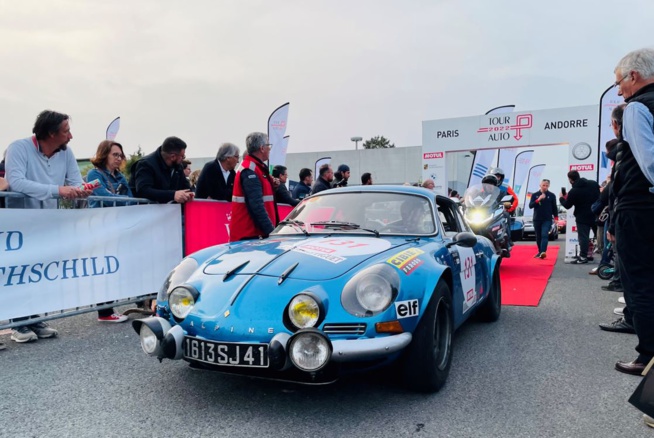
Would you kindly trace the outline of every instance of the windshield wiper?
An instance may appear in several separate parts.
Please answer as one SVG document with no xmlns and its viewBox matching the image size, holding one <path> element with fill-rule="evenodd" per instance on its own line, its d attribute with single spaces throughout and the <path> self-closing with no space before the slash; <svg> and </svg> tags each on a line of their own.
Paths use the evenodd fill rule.
<svg viewBox="0 0 654 438">
<path fill-rule="evenodd" d="M 355 230 L 360 230 L 369 232 L 375 234 L 376 237 L 379 237 L 379 231 L 365 228 L 361 228 L 359 224 L 354 223 L 350 222 L 338 221 L 321 221 L 319 222 L 314 222 L 309 225 L 314 226 L 323 226 L 326 228 L 336 229 Z"/>
<path fill-rule="evenodd" d="M 299 229 L 305 236 L 309 236 L 309 233 L 302 227 L 305 225 L 304 222 L 291 219 L 287 220 L 284 220 L 278 223 L 278 225 L 290 225 L 294 227 L 295 229 Z"/>
</svg>

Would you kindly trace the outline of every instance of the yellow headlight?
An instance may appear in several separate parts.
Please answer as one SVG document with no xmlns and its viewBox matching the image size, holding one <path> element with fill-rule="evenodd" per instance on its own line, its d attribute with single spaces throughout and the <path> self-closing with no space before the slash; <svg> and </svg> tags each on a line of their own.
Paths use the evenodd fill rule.
<svg viewBox="0 0 654 438">
<path fill-rule="evenodd" d="M 314 327 L 320 317 L 320 307 L 314 298 L 308 295 L 300 294 L 293 298 L 288 308 L 288 316 L 293 325 L 299 328 Z"/>
</svg>

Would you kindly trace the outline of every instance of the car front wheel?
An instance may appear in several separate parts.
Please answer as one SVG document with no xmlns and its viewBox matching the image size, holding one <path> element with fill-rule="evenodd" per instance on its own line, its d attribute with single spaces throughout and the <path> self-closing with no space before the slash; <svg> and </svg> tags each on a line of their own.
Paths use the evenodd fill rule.
<svg viewBox="0 0 654 438">
<path fill-rule="evenodd" d="M 410 389 L 420 392 L 431 393 L 439 391 L 445 383 L 452 363 L 452 342 L 453 332 L 452 299 L 449 287 L 442 279 L 437 285 L 426 310 L 413 335 L 413 339 L 404 357 L 403 372 L 404 381 Z"/>
</svg>

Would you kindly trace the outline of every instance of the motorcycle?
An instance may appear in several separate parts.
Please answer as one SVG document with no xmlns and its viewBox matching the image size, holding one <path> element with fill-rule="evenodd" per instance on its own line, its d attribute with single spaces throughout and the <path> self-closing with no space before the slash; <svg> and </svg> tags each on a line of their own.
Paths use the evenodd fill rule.
<svg viewBox="0 0 654 438">
<path fill-rule="evenodd" d="M 510 231 L 508 214 L 505 213 L 505 203 L 510 203 L 513 197 L 508 195 L 501 199 L 500 198 L 501 193 L 499 188 L 493 185 L 484 183 L 471 186 L 464 192 L 464 202 L 465 208 L 464 219 L 474 233 L 488 238 L 494 245 L 496 252 L 503 257 L 510 257 L 511 246 L 509 244 L 509 235 Z"/>
</svg>

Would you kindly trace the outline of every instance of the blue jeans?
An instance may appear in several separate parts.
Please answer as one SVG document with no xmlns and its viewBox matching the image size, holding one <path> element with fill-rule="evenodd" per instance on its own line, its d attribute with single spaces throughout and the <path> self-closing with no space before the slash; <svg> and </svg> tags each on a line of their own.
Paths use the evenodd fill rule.
<svg viewBox="0 0 654 438">
<path fill-rule="evenodd" d="M 552 226 L 552 220 L 546 221 L 534 220 L 533 223 L 536 236 L 536 242 L 539 253 L 546 252 L 549 238 L 548 234 Z"/>
<path fill-rule="evenodd" d="M 577 223 L 577 230 L 579 246 L 579 258 L 588 258 L 589 241 L 590 237 L 591 225 L 587 224 Z"/>
</svg>

